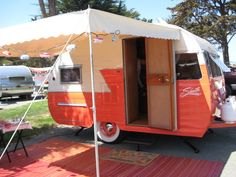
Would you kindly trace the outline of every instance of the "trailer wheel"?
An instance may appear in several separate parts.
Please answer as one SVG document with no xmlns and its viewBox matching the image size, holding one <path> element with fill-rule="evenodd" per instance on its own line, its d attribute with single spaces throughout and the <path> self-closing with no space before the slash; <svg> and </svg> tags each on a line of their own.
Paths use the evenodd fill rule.
<svg viewBox="0 0 236 177">
<path fill-rule="evenodd" d="M 121 139 L 121 132 L 119 128 L 115 123 L 107 122 L 98 122 L 97 125 L 97 133 L 99 140 L 103 141 L 102 142 L 110 144 L 119 142 Z"/>
</svg>

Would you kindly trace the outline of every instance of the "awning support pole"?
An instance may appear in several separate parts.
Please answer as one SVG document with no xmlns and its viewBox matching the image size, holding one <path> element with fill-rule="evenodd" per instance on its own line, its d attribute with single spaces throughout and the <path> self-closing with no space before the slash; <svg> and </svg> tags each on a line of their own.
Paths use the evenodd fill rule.
<svg viewBox="0 0 236 177">
<path fill-rule="evenodd" d="M 94 66 L 93 57 L 92 40 L 92 34 L 90 31 L 89 36 L 89 40 L 90 56 L 90 67 L 91 79 L 91 83 L 92 99 L 92 109 L 91 107 L 93 114 L 94 131 L 94 137 L 95 149 L 95 153 L 96 169 L 96 177 L 100 177 L 100 174 L 99 159 L 98 145 L 97 138 L 97 127 L 96 110 L 96 105 L 95 100 L 96 102 L 95 96 L 95 92 L 94 75 Z"/>
<path fill-rule="evenodd" d="M 3 156 L 6 152 L 19 128 L 29 111 L 40 92 L 45 82 L 49 77 L 49 76 L 54 68 L 55 68 L 56 64 L 60 61 L 61 57 L 61 56 L 63 52 L 66 48 L 66 47 L 69 43 L 71 40 L 73 36 L 73 34 L 71 34 L 67 40 L 64 46 L 63 45 L 63 49 L 60 52 L 56 60 L 51 68 L 43 81 L 43 82 L 40 87 L 36 94 L 31 101 L 28 107 L 24 113 L 18 124 L 10 138 L 2 153 L 0 157 L 0 161 L 3 157 Z"/>
</svg>

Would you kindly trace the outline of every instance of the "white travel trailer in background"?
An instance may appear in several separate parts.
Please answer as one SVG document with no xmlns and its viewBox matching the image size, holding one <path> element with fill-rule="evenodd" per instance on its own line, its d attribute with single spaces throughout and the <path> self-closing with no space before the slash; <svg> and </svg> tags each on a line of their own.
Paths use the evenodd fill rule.
<svg viewBox="0 0 236 177">
<path fill-rule="evenodd" d="M 4 97 L 8 97 L 17 96 L 24 98 L 31 98 L 31 94 L 33 93 L 34 85 L 34 81 L 33 81 L 31 72 L 28 67 L 24 66 L 0 66 L 0 98 Z"/>
</svg>

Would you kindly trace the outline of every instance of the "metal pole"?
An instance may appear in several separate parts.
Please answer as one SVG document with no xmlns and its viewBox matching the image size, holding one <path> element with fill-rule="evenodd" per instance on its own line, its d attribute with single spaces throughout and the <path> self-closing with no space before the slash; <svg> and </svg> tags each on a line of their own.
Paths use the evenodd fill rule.
<svg viewBox="0 0 236 177">
<path fill-rule="evenodd" d="M 2 78 L 0 78 L 0 99 L 2 96 Z M 1 102 L 0 100 L 0 104 L 1 106 Z"/>
<path fill-rule="evenodd" d="M 100 174 L 99 159 L 98 145 L 97 138 L 97 127 L 96 110 L 96 105 L 95 100 L 96 102 L 95 96 L 95 92 L 94 75 L 94 66 L 93 57 L 92 40 L 92 35 L 90 31 L 89 36 L 89 40 L 90 56 L 90 65 L 91 79 L 91 83 L 92 99 L 92 108 L 91 108 L 93 112 L 93 116 L 94 130 L 95 152 L 96 169 L 96 176 L 99 177 L 100 177 Z"/>
<path fill-rule="evenodd" d="M 16 128 L 11 136 L 11 137 L 4 149 L 0 157 L 0 161 L 1 160 L 3 156 L 6 152 L 15 135 L 19 128 L 29 111 L 38 95 L 42 88 L 45 82 L 48 78 L 54 68 L 61 58 L 61 56 L 66 47 L 69 43 L 73 36 L 73 34 L 71 34 L 67 40 L 64 46 L 63 45 L 63 49 L 60 52 L 55 62 L 49 71 L 42 84 L 36 94 L 31 101 L 27 109 L 21 119 Z"/>
</svg>

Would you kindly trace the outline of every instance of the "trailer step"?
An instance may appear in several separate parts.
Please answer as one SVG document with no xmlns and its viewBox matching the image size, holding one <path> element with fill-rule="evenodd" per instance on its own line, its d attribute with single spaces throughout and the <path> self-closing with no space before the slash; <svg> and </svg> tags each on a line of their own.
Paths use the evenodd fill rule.
<svg viewBox="0 0 236 177">
<path fill-rule="evenodd" d="M 141 150 L 140 146 L 142 145 L 149 146 L 153 145 L 156 141 L 156 139 L 151 140 L 147 140 L 134 138 L 127 138 L 129 139 L 125 139 L 123 142 L 125 143 L 132 144 L 136 145 L 137 149 L 136 147 L 136 151 L 141 151 Z"/>
</svg>

